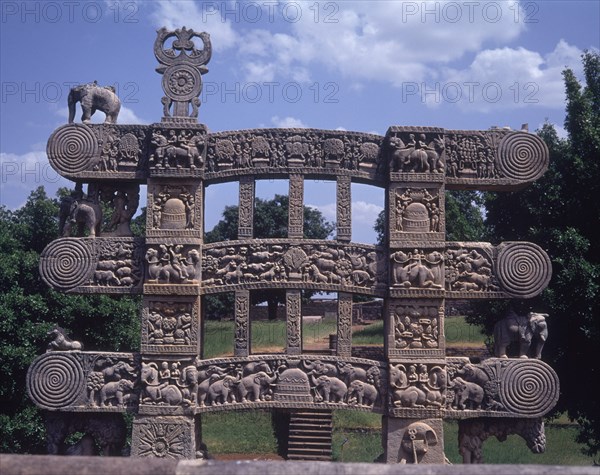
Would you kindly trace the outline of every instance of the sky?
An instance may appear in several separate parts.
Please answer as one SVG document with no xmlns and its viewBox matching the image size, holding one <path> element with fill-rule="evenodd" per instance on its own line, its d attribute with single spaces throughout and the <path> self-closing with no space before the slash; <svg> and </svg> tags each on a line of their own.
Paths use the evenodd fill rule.
<svg viewBox="0 0 600 475">
<path fill-rule="evenodd" d="M 54 129 L 67 122 L 67 95 L 71 86 L 96 80 L 102 85 L 115 85 L 122 103 L 119 124 L 160 122 L 163 92 L 152 47 L 158 27 L 186 27 L 210 33 L 213 53 L 204 82 L 199 119 L 211 132 L 264 127 L 304 127 L 360 131 L 384 135 L 391 125 L 435 126 L 453 129 L 485 129 L 497 125 L 520 129 L 526 122 L 532 132 L 548 120 L 564 135 L 564 88 L 561 73 L 568 66 L 582 79 L 581 54 L 586 50 L 600 48 L 600 2 L 596 1 L 337 1 L 208 1 L 0 1 L 0 204 L 12 210 L 24 204 L 30 191 L 43 184 L 52 197 L 60 186 L 71 185 L 52 169 L 45 156 L 46 141 Z M 383 189 L 362 185 L 352 185 L 353 241 L 373 244 L 376 236 L 371 227 L 384 202 Z M 208 231 L 219 221 L 224 205 L 237 204 L 237 184 L 222 184 L 207 187 L 205 225 Z M 320 209 L 328 220 L 335 220 L 335 183 L 306 181 L 304 203 Z M 286 181 L 257 181 L 257 196 L 265 198 L 287 193 Z M 102 112 L 95 114 L 93 122 L 103 122 Z"/>
</svg>

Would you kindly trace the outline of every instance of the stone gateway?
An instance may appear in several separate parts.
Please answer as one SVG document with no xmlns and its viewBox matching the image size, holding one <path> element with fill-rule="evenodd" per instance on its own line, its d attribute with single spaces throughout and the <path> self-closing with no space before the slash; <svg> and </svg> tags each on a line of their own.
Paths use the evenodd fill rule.
<svg viewBox="0 0 600 475">
<path fill-rule="evenodd" d="M 122 413 L 133 412 L 132 456 L 193 459 L 205 455 L 201 431 L 202 415 L 209 412 L 272 409 L 283 438 L 289 438 L 288 458 L 325 459 L 331 456 L 331 413 L 338 409 L 372 412 L 382 415 L 384 463 L 444 463 L 443 419 L 459 419 L 460 450 L 466 463 L 481 462 L 481 443 L 491 435 L 521 434 L 535 453 L 545 450 L 542 418 L 557 402 L 559 387 L 556 373 L 539 358 L 548 330 L 539 328 L 544 317 L 511 315 L 498 323 L 496 357 L 476 363 L 466 358 L 445 356 L 444 307 L 446 299 L 523 299 L 537 295 L 548 285 L 551 269 L 548 255 L 534 243 L 508 242 L 498 244 L 445 241 L 445 191 L 455 189 L 518 190 L 542 176 L 548 165 L 548 151 L 542 139 L 525 132 L 499 129 L 465 131 L 428 127 L 390 126 L 385 136 L 359 132 L 309 129 L 256 129 L 210 133 L 198 120 L 202 80 L 212 53 L 210 35 L 183 28 L 172 31 L 160 29 L 154 47 L 164 92 L 162 121 L 149 125 L 117 124 L 118 99 L 106 104 L 107 120 L 104 124 L 89 124 L 89 94 L 110 96 L 111 91 L 93 84 L 73 89 L 72 112 L 78 99 L 84 108 L 83 123 L 64 124 L 51 135 L 47 149 L 49 161 L 58 173 L 76 183 L 76 191 L 61 208 L 62 237 L 48 245 L 41 256 L 40 274 L 49 287 L 72 293 L 139 294 L 143 296 L 141 353 L 91 353 L 56 328 L 47 353 L 35 359 L 28 372 L 29 397 L 47 413 L 48 451 L 53 454 L 66 453 L 65 438 L 75 430 L 95 438 L 107 455 L 119 453 L 125 441 Z M 262 289 L 284 289 L 286 296 L 286 345 L 284 354 L 255 354 L 251 349 L 249 315 L 251 291 Z M 338 292 L 337 345 L 331 354 L 317 356 L 302 351 L 302 289 Z M 204 191 L 209 184 L 227 181 L 240 182 L 238 240 L 208 244 L 203 243 Z M 256 178 L 289 178 L 289 215 L 287 239 L 254 239 L 253 224 Z M 385 189 L 387 235 L 381 247 L 351 241 L 351 183 L 360 182 Z M 334 179 L 337 184 L 337 237 L 335 241 L 303 239 L 304 179 Z M 235 293 L 233 357 L 203 359 L 203 294 Z M 352 294 L 384 298 L 385 345 L 382 359 L 359 358 L 352 352 Z M 143 238 L 133 237 L 129 224 L 139 205 L 139 185 L 148 185 L 146 234 Z M 300 428 L 318 422 L 330 447 L 318 445 Z M 521 358 L 505 358 L 505 346 L 514 339 L 521 343 Z M 112 223 L 102 230 L 99 209 L 112 209 Z"/>
</svg>

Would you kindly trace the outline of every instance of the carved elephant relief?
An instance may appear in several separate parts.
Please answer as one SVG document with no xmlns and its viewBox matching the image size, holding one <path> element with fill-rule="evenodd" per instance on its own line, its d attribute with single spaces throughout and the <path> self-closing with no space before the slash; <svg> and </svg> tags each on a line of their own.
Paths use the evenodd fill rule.
<svg viewBox="0 0 600 475">
<path fill-rule="evenodd" d="M 460 377 L 455 377 L 449 385 L 449 387 L 455 391 L 455 398 L 454 402 L 457 408 L 461 410 L 467 409 L 480 410 L 485 394 L 484 390 L 482 387 L 475 383 L 467 381 Z"/>
<path fill-rule="evenodd" d="M 240 374 L 236 377 L 231 375 L 226 375 L 226 376 L 213 382 L 208 389 L 208 395 L 212 405 L 227 404 L 237 402 L 236 395 L 236 385 L 240 383 L 241 379 Z"/>
<path fill-rule="evenodd" d="M 271 384 L 275 382 L 277 378 L 277 375 L 270 376 L 263 371 L 258 371 L 260 372 L 243 377 L 237 387 L 239 398 L 241 402 L 247 402 L 248 400 L 257 401 L 264 401 L 267 395 Z"/>
<path fill-rule="evenodd" d="M 330 377 L 323 375 L 316 378 L 311 374 L 311 380 L 315 388 L 315 401 L 329 403 L 329 402 L 340 403 L 345 402 L 345 399 L 348 392 L 348 389 L 345 383 L 336 377 Z"/>
<path fill-rule="evenodd" d="M 354 380 L 350 385 L 348 389 L 348 400 L 349 404 L 355 403 L 359 405 L 373 406 L 378 396 L 378 392 L 376 387 L 371 384 L 363 382 L 364 381 Z"/>
</svg>

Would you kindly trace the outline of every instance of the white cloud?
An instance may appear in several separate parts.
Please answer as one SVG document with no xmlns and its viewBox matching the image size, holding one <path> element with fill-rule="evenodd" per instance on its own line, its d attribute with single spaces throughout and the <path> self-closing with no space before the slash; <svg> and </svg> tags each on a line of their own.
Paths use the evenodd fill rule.
<svg viewBox="0 0 600 475">
<path fill-rule="evenodd" d="M 127 107 L 122 106 L 118 118 L 118 124 L 148 124 L 149 122 L 137 116 L 133 110 Z"/>
<path fill-rule="evenodd" d="M 21 154 L 0 152 L 0 205 L 4 205 L 11 209 L 17 208 L 23 204 L 23 200 L 31 191 L 40 186 L 44 186 L 49 196 L 53 196 L 60 186 L 68 186 L 72 184 L 57 173 L 51 166 L 47 158 L 46 152 L 42 150 L 34 150 Z"/>
<path fill-rule="evenodd" d="M 465 53 L 478 51 L 487 43 L 498 44 L 515 39 L 525 29 L 525 23 L 515 19 L 524 17 L 522 9 L 516 1 L 479 3 L 446 1 L 426 2 L 403 1 L 335 2 L 296 1 L 291 12 L 288 3 L 280 2 L 274 10 L 272 2 L 256 3 L 263 8 L 262 18 L 268 21 L 271 31 L 261 28 L 255 28 L 242 2 L 212 2 L 200 3 L 184 1 L 164 0 L 157 3 L 152 17 L 156 25 L 174 28 L 184 25 L 200 31 L 210 31 L 214 50 L 221 51 L 235 47 L 248 81 L 270 81 L 276 78 L 299 81 L 311 81 L 310 67 L 317 64 L 353 80 L 355 87 L 360 87 L 360 80 L 376 80 L 399 85 L 404 81 L 418 81 L 435 73 L 435 67 L 463 57 Z"/>
<path fill-rule="evenodd" d="M 162 0 L 151 4 L 156 7 L 151 16 L 156 26 L 160 27 L 164 26 L 168 29 L 173 30 L 185 26 L 199 32 L 205 31 L 210 33 L 213 50 L 218 51 L 223 51 L 236 45 L 237 35 L 230 21 L 221 17 L 218 7 L 218 2 L 209 2 L 201 3 L 190 1 L 166 0 Z"/>
<path fill-rule="evenodd" d="M 330 203 L 322 205 L 307 204 L 305 206 L 313 208 L 321 212 L 326 220 L 334 222 L 336 219 L 337 208 L 336 203 Z"/>
<path fill-rule="evenodd" d="M 491 109 L 539 106 L 557 108 L 563 108 L 565 99 L 564 84 L 562 73 L 565 67 L 571 67 L 577 75 L 581 70 L 581 55 L 582 51 L 561 39 L 553 51 L 545 56 L 522 47 L 489 49 L 479 52 L 467 68 L 460 70 L 446 69 L 444 80 L 434 85 L 427 85 L 429 91 L 437 87 L 438 94 L 424 94 L 421 85 L 421 100 L 432 106 L 443 103 L 456 102 L 463 107 L 484 111 Z"/>
<path fill-rule="evenodd" d="M 377 217 L 383 208 L 383 207 L 376 204 L 363 201 L 352 201 L 352 219 L 354 224 L 362 226 L 366 225 L 372 228 Z M 307 204 L 305 205 L 319 210 L 327 220 L 334 221 L 336 220 L 336 213 L 337 207 L 335 202 L 322 205 Z"/>
<path fill-rule="evenodd" d="M 378 215 L 382 211 L 383 207 L 372 203 L 368 203 L 364 201 L 352 201 L 352 213 L 353 223 L 364 225 L 368 225 L 372 228 Z"/>
<path fill-rule="evenodd" d="M 274 116 L 270 119 L 273 125 L 278 128 L 307 128 L 307 126 L 299 119 L 290 116 L 282 118 L 278 116 Z"/>
</svg>

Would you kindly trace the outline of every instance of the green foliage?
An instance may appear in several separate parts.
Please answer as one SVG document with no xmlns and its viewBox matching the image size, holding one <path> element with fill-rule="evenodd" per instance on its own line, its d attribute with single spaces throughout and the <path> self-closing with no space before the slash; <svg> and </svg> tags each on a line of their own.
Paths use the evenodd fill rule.
<svg viewBox="0 0 600 475">
<path fill-rule="evenodd" d="M 40 253 L 47 244 L 58 237 L 58 201 L 47 197 L 45 190 L 41 187 L 32 192 L 24 206 L 13 212 L 0 206 L 0 316 L 0 342 L 0 365 L 5 376 L 0 387 L 0 452 L 41 453 L 45 450 L 44 432 L 40 414 L 25 395 L 25 380 L 27 369 L 34 358 L 45 351 L 48 340 L 46 334 L 55 324 L 63 327 L 71 337 L 84 343 L 86 350 L 122 351 L 139 349 L 139 298 L 112 299 L 106 296 L 81 296 L 62 294 L 47 287 L 40 277 L 38 270 Z M 64 195 L 65 190 L 59 190 L 59 196 Z"/>
<path fill-rule="evenodd" d="M 255 199 L 254 220 L 254 238 L 286 238 L 288 234 L 288 218 L 289 200 L 288 196 L 276 194 L 272 200 Z M 226 206 L 221 219 L 213 229 L 205 234 L 205 242 L 210 243 L 237 239 L 238 233 L 238 206 Z M 313 208 L 304 206 L 304 238 L 311 239 L 325 239 L 333 233 L 336 224 L 326 221 L 321 212 Z M 285 290 L 256 290 L 251 293 L 251 303 L 255 305 L 266 301 L 268 305 L 269 320 L 276 319 L 278 306 L 285 303 Z M 221 295 L 209 296 L 205 299 L 210 318 L 218 318 L 219 313 L 225 308 L 232 308 L 227 298 Z"/>
<path fill-rule="evenodd" d="M 533 241 L 546 250 L 552 261 L 553 275 L 549 287 L 538 298 L 518 303 L 520 313 L 532 309 L 549 313 L 549 338 L 542 356 L 557 370 L 561 383 L 561 396 L 556 411 L 566 411 L 571 419 L 579 422 L 581 428 L 578 441 L 586 443 L 588 455 L 600 453 L 600 408 L 595 399 L 581 392 L 582 381 L 596 380 L 600 369 L 597 347 L 600 337 L 600 242 L 597 231 L 600 220 L 600 209 L 596 202 L 600 192 L 600 57 L 597 52 L 583 54 L 584 73 L 587 86 L 582 87 L 569 69 L 564 72 L 567 100 L 565 125 L 569 139 L 559 139 L 552 125 L 546 123 L 538 133 L 548 146 L 550 154 L 549 171 L 533 184 L 521 191 L 504 194 L 486 194 L 487 223 L 491 235 L 499 241 L 510 240 Z M 468 320 L 472 323 L 480 323 L 490 334 L 494 322 L 502 316 L 504 307 L 496 305 L 481 305 L 477 314 Z"/>
<path fill-rule="evenodd" d="M 485 229 L 482 212 L 483 200 L 481 193 L 475 191 L 465 190 L 454 190 L 446 192 L 445 200 L 446 218 L 446 241 L 468 241 L 475 242 L 485 239 Z"/>
</svg>

